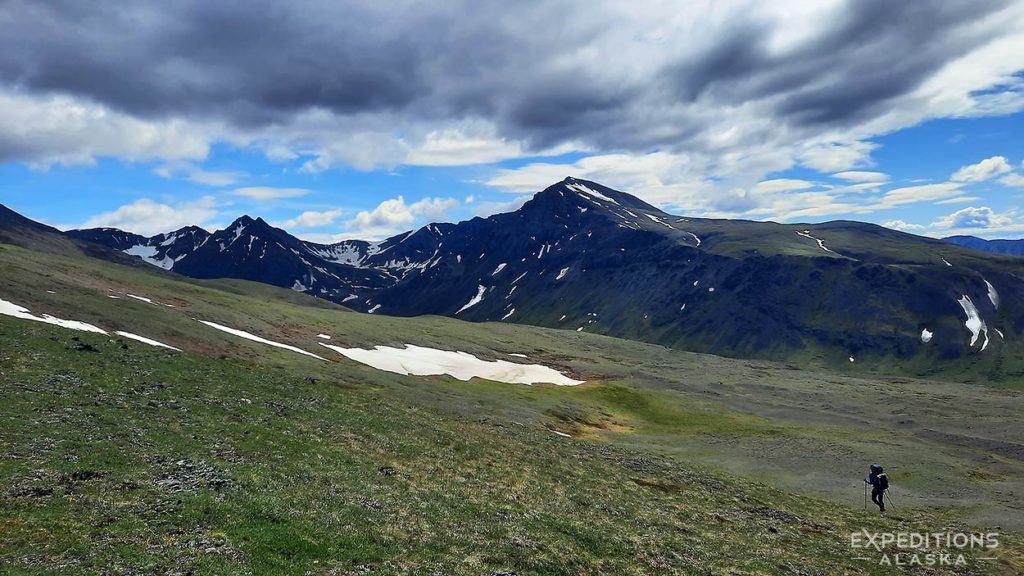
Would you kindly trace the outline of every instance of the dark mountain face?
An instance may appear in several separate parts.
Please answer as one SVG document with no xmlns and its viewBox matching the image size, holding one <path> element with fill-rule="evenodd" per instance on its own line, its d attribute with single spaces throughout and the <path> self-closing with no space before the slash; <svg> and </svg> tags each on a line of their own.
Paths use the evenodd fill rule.
<svg viewBox="0 0 1024 576">
<path fill-rule="evenodd" d="M 170 233 L 157 235 L 151 238 L 111 228 L 104 228 L 68 231 L 67 236 L 99 244 L 141 258 L 151 264 L 168 270 L 172 269 L 177 261 L 194 252 L 210 237 L 210 233 L 200 228 L 191 226 Z"/>
<path fill-rule="evenodd" d="M 1024 239 L 1016 240 L 1008 240 L 1002 239 L 988 240 L 972 236 L 962 236 L 943 237 L 944 241 L 959 245 L 971 249 L 995 253 L 1016 256 L 1024 256 Z"/>
<path fill-rule="evenodd" d="M 327 298 L 361 311 L 394 315 L 440 314 L 473 321 L 515 322 L 627 337 L 690 350 L 744 357 L 909 366 L 925 371 L 940 362 L 985 363 L 995 369 L 1005 351 L 1024 352 L 1013 341 L 1024 331 L 1024 265 L 1015 259 L 977 253 L 942 241 L 919 237 L 864 223 L 839 221 L 813 225 L 689 218 L 671 215 L 634 197 L 592 182 L 569 178 L 542 191 L 519 210 L 455 224 L 432 224 L 378 243 L 348 241 L 329 246 L 304 242 L 261 221 L 245 217 L 213 235 L 196 228 L 150 239 L 108 230 L 74 232 L 74 236 L 101 242 L 189 276 L 204 278 L 232 277 L 264 282 Z"/>
</svg>

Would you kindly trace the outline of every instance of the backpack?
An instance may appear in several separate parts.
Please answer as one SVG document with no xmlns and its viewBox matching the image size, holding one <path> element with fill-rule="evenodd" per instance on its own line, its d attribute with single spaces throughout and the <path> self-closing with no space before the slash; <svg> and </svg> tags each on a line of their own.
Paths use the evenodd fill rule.
<svg viewBox="0 0 1024 576">
<path fill-rule="evenodd" d="M 889 486 L 889 482 L 886 473 L 882 473 L 877 476 L 878 485 L 877 485 L 882 491 L 886 490 Z"/>
</svg>

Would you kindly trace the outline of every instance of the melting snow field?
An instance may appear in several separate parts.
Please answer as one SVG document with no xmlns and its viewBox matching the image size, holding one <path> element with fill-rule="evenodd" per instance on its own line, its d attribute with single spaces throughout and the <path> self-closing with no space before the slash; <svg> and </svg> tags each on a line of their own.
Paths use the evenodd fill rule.
<svg viewBox="0 0 1024 576">
<path fill-rule="evenodd" d="M 181 350 L 154 340 L 130 333 L 121 331 L 118 331 L 114 333 L 120 336 L 156 347 L 160 347 L 174 351 L 181 352 Z"/>
<path fill-rule="evenodd" d="M 239 337 L 270 346 L 287 350 L 322 360 L 326 362 L 326 359 L 314 354 L 293 346 L 269 340 L 263 338 L 244 331 L 235 329 L 208 321 L 201 321 L 201 323 L 210 327 Z"/>
<path fill-rule="evenodd" d="M 965 323 L 965 327 L 971 332 L 972 336 L 970 342 L 970 346 L 974 346 L 982 332 L 984 332 L 985 338 L 982 348 L 983 351 L 987 346 L 989 341 L 987 328 L 976 307 L 971 300 L 969 296 L 963 295 L 958 301 L 967 316 Z"/>
<path fill-rule="evenodd" d="M 465 310 L 474 306 L 483 300 L 486 289 L 484 285 L 479 285 L 477 294 L 473 297 L 463 306 L 455 313 L 458 314 Z"/>
<path fill-rule="evenodd" d="M 992 284 L 988 281 L 983 279 L 987 287 L 987 294 L 994 308 L 998 309 L 999 305 L 999 297 L 998 293 Z"/>
<path fill-rule="evenodd" d="M 797 231 L 796 234 L 803 237 L 810 239 L 815 240 L 820 248 L 825 251 L 835 254 L 837 253 L 830 249 L 825 246 L 823 240 L 817 238 L 811 235 L 809 229 L 804 231 Z"/>
<path fill-rule="evenodd" d="M 69 329 L 107 335 L 106 331 L 93 325 L 79 321 L 65 320 L 46 315 L 37 316 L 23 307 L 0 298 L 0 314 L 18 318 L 50 324 Z M 130 333 L 117 331 L 117 335 L 153 346 L 160 347 L 180 352 L 181 350 L 147 338 Z"/>
<path fill-rule="evenodd" d="M 358 348 L 346 348 L 320 343 L 324 347 L 330 349 L 350 359 L 370 366 L 377 369 L 404 375 L 428 376 L 447 374 L 457 379 L 467 381 L 473 378 L 480 378 L 514 384 L 531 384 L 548 383 L 563 386 L 579 385 L 584 382 L 574 380 L 549 367 L 533 364 L 520 364 L 501 360 L 489 361 L 480 359 L 466 352 L 448 351 L 406 344 L 404 349 L 382 346 L 369 350 Z"/>
<path fill-rule="evenodd" d="M 0 299 L 0 314 L 22 319 L 30 320 L 49 324 L 75 330 L 96 333 L 106 335 L 107 332 L 93 325 L 82 322 L 61 319 L 46 315 L 38 316 L 32 313 L 28 309 L 8 301 Z"/>
</svg>

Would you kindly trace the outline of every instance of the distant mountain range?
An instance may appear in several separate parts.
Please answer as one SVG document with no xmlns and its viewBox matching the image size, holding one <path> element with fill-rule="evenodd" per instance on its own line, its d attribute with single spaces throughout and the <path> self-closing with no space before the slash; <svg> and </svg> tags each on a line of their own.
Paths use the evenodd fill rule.
<svg viewBox="0 0 1024 576">
<path fill-rule="evenodd" d="M 960 235 L 943 238 L 944 241 L 977 250 L 1001 254 L 1017 256 L 1024 256 L 1024 239 L 1012 240 L 1002 239 L 988 240 L 972 236 Z"/>
<path fill-rule="evenodd" d="M 995 363 L 1024 329 L 1024 260 L 971 250 L 953 244 L 852 221 L 789 225 L 738 220 L 699 219 L 669 214 L 631 195 L 589 181 L 568 178 L 541 191 L 517 211 L 453 224 L 433 224 L 379 242 L 349 241 L 328 245 L 305 242 L 256 218 L 241 217 L 225 229 L 212 233 L 193 227 L 149 238 L 111 229 L 74 230 L 63 236 L 133 255 L 163 269 L 196 278 L 239 278 L 272 284 L 334 301 L 359 311 L 402 316 L 437 314 L 473 321 L 514 322 L 632 338 L 690 350 L 732 356 L 826 363 L 896 362 L 927 366 L 936 361 L 972 358 Z"/>
</svg>

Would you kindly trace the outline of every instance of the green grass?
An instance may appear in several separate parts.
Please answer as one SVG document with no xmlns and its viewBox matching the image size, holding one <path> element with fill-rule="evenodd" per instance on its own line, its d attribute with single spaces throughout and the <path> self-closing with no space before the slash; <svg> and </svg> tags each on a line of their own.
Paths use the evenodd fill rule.
<svg viewBox="0 0 1024 576">
<path fill-rule="evenodd" d="M 917 513 L 885 520 L 654 454 L 621 448 L 612 443 L 567 440 L 541 429 L 493 419 L 470 419 L 407 402 L 343 372 L 338 378 L 309 382 L 286 369 L 258 369 L 244 361 L 167 353 L 82 334 L 100 353 L 74 351 L 68 332 L 0 319 L 0 343 L 4 352 L 2 430 L 5 455 L 0 472 L 7 482 L 0 519 L 0 560 L 12 573 L 27 574 L 96 572 L 313 574 L 358 573 L 364 566 L 383 574 L 421 573 L 482 574 L 505 571 L 548 574 L 781 573 L 797 568 L 816 573 L 873 573 L 868 565 L 851 559 L 845 541 L 851 530 L 933 527 L 943 519 Z M 623 388 L 590 389 L 581 396 L 627 413 L 643 426 L 675 427 L 675 416 Z"/>
<path fill-rule="evenodd" d="M 400 319 L 359 314 L 285 290 L 241 282 L 200 282 L 73 257 L 52 256 L 0 245 L 0 296 L 33 310 L 141 334 L 184 348 L 184 355 L 0 316 L 0 569 L 13 574 L 89 573 L 304 574 L 421 574 L 663 574 L 888 573 L 851 558 L 847 535 L 856 529 L 928 529 L 968 525 L 1005 531 L 1003 563 L 980 572 L 1021 570 L 1013 504 L 1024 477 L 1020 459 L 1008 451 L 1020 436 L 1021 392 L 945 382 L 854 378 L 764 362 L 739 361 L 594 335 L 503 324 L 471 324 L 443 318 Z M 349 362 L 315 344 L 322 331 L 340 345 L 415 344 L 467 351 L 489 359 L 515 352 L 589 380 L 584 386 L 566 388 L 399 376 Z M 889 464 L 901 502 L 898 516 L 883 521 L 862 511 L 860 478 L 874 459 Z M 195 320 L 211 320 L 322 353 L 333 361 L 321 362 L 212 331 Z M 145 295 L 175 308 L 105 297 L 110 292 Z M 90 343 L 99 353 L 74 350 L 76 343 Z"/>
</svg>

